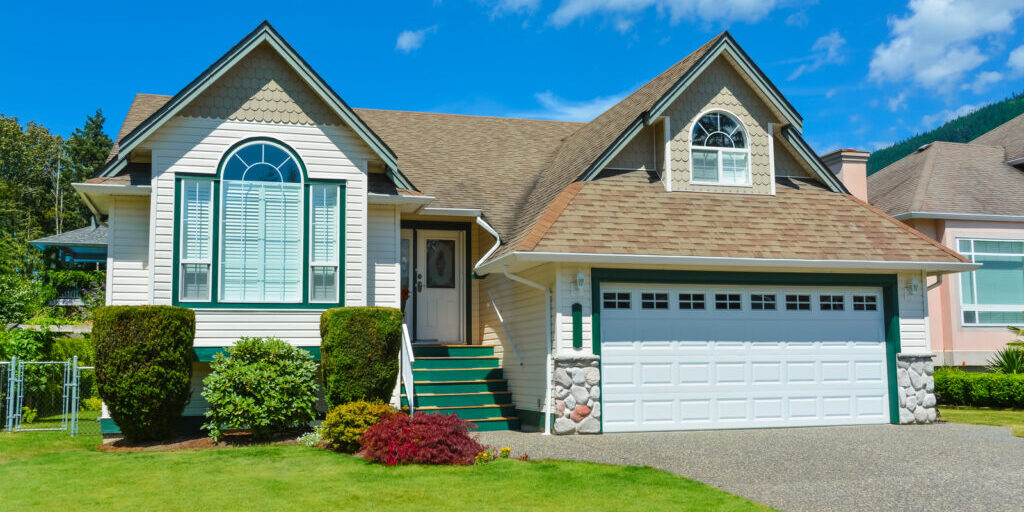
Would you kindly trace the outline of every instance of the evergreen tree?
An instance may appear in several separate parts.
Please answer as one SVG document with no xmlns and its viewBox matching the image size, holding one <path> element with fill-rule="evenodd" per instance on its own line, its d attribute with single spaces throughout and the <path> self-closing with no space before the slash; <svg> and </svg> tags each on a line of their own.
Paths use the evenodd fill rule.
<svg viewBox="0 0 1024 512">
<path fill-rule="evenodd" d="M 83 127 L 75 129 L 64 145 L 64 167 L 61 177 L 61 185 L 64 196 L 64 208 L 63 231 L 74 229 L 88 225 L 91 214 L 85 205 L 71 187 L 71 183 L 82 182 L 92 177 L 105 161 L 113 144 L 112 140 L 102 131 L 106 119 L 99 108 L 94 115 L 88 116 Z"/>
</svg>

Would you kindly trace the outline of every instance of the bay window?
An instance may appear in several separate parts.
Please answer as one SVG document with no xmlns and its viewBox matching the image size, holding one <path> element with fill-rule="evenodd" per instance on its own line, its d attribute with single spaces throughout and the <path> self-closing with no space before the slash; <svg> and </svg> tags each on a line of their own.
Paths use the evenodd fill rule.
<svg viewBox="0 0 1024 512">
<path fill-rule="evenodd" d="M 1005 240 L 957 239 L 958 251 L 973 262 L 982 264 L 981 268 L 971 272 L 960 273 L 962 321 L 964 325 L 992 325 L 999 326 L 1024 324 L 1024 241 Z"/>
<path fill-rule="evenodd" d="M 179 230 L 181 235 L 175 249 L 178 276 L 176 297 L 179 302 L 229 306 L 243 304 L 340 304 L 342 234 L 343 182 L 307 182 L 301 161 L 291 149 L 275 141 L 254 139 L 235 145 L 221 161 L 218 179 L 195 176 L 179 176 L 178 193 Z"/>
</svg>

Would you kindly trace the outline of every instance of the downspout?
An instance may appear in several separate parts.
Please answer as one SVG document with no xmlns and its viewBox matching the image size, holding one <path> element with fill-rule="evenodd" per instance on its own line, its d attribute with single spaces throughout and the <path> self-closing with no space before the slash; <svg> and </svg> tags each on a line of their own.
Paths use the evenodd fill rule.
<svg viewBox="0 0 1024 512">
<path fill-rule="evenodd" d="M 495 243 L 480 259 L 474 267 L 474 271 L 478 270 L 481 265 L 497 250 L 501 243 L 500 235 L 480 216 L 476 216 L 475 221 L 479 226 L 490 234 L 495 238 Z"/>
<path fill-rule="evenodd" d="M 544 403 L 545 412 L 544 435 L 550 435 L 551 416 L 551 412 L 550 402 L 551 398 L 552 364 L 552 337 L 551 320 L 552 293 L 550 289 L 540 284 L 510 273 L 507 265 L 503 267 L 503 274 L 509 279 L 542 291 L 545 293 L 545 297 L 546 337 L 545 341 L 546 349 L 546 361 L 545 372 L 546 380 L 545 389 L 546 391 Z"/>
<path fill-rule="evenodd" d="M 937 278 L 936 282 L 932 284 L 927 286 L 927 290 L 929 291 L 941 285 L 943 281 L 943 274 L 939 274 L 935 277 Z"/>
</svg>

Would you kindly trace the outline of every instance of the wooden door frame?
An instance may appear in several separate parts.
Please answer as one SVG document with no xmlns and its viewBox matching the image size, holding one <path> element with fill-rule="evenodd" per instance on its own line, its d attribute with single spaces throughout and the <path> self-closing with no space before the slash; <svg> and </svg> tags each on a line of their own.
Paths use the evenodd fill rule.
<svg viewBox="0 0 1024 512">
<path fill-rule="evenodd" d="M 472 237 L 471 230 L 472 224 L 468 222 L 456 222 L 401 220 L 400 229 L 412 229 L 411 253 L 412 251 L 411 275 L 415 276 L 415 272 L 418 265 L 418 230 L 455 231 L 463 232 L 464 252 L 464 274 L 463 279 L 464 289 L 464 326 L 462 326 L 463 344 L 471 344 L 472 316 Z M 417 328 L 418 320 L 416 316 L 419 312 L 417 305 L 418 295 L 410 289 L 413 315 L 410 328 L 413 342 L 417 339 Z"/>
</svg>

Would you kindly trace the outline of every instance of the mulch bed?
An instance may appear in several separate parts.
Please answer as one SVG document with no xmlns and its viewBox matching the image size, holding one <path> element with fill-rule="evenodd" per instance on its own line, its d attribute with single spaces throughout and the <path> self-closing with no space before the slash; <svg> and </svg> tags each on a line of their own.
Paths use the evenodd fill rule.
<svg viewBox="0 0 1024 512">
<path fill-rule="evenodd" d="M 225 433 L 221 441 L 216 443 L 207 436 L 180 437 L 170 440 L 146 442 L 133 444 L 124 439 L 121 439 L 111 443 L 102 444 L 98 446 L 99 451 L 118 452 L 163 451 L 173 451 L 229 447 L 274 444 L 297 444 L 296 435 L 288 434 L 257 441 L 249 431 L 234 431 Z"/>
</svg>

